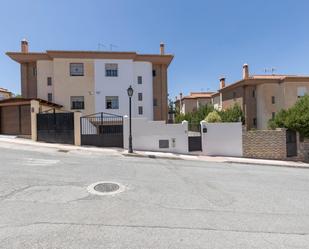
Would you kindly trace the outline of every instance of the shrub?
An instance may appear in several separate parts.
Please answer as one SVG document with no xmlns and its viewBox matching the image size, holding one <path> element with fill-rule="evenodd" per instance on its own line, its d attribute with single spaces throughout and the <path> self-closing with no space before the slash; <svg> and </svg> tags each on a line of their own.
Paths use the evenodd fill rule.
<svg viewBox="0 0 309 249">
<path fill-rule="evenodd" d="M 180 110 L 176 110 L 175 121 L 176 123 L 180 123 L 184 120 L 188 121 L 190 123 L 194 123 L 199 124 L 208 114 L 214 110 L 213 106 L 208 104 L 208 105 L 201 106 L 199 109 L 190 113 L 185 114 L 180 114 Z"/>
<path fill-rule="evenodd" d="M 240 106 L 236 103 L 231 107 L 226 109 L 222 111 L 219 113 L 221 117 L 223 123 L 224 122 L 242 122 L 244 121 L 244 117 L 243 112 Z"/>
<path fill-rule="evenodd" d="M 217 111 L 213 111 L 209 113 L 205 119 L 206 122 L 211 123 L 217 123 L 222 121 L 220 116 Z"/>
<path fill-rule="evenodd" d="M 301 135 L 305 137 L 309 137 L 309 96 L 307 95 L 298 100 L 295 104 L 295 105 L 290 108 L 287 110 L 282 110 L 278 112 L 274 119 L 269 120 L 268 124 L 269 128 L 275 129 L 276 128 L 286 128 L 291 130 L 298 131 Z"/>
</svg>

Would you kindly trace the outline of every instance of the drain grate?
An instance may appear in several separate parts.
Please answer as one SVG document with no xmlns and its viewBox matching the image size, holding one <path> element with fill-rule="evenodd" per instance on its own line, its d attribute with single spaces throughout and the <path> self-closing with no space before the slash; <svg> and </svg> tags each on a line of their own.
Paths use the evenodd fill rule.
<svg viewBox="0 0 309 249">
<path fill-rule="evenodd" d="M 88 192 L 92 194 L 99 195 L 112 195 L 117 194 L 124 191 L 125 189 L 126 188 L 122 185 L 118 183 L 112 182 L 96 182 L 98 183 L 91 184 L 88 188 Z"/>
</svg>

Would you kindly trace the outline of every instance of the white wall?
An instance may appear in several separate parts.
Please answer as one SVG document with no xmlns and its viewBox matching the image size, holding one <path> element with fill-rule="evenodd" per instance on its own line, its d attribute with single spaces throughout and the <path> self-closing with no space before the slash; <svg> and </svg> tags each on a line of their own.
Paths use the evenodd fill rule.
<svg viewBox="0 0 309 249">
<path fill-rule="evenodd" d="M 203 150 L 202 154 L 210 156 L 231 156 L 240 157 L 243 155 L 242 142 L 242 123 L 207 123 L 203 120 L 200 125 L 203 132 L 203 128 L 207 128 L 207 133 L 202 133 L 202 150 Z"/>
<path fill-rule="evenodd" d="M 132 121 L 132 142 L 134 150 L 161 151 L 167 152 L 184 153 L 188 153 L 188 124 L 185 120 L 182 124 L 167 124 L 163 121 L 150 121 L 144 118 L 133 118 Z M 124 148 L 128 149 L 129 127 L 129 121 L 128 117 L 124 117 Z M 169 148 L 165 149 L 159 148 L 159 140 L 169 140 Z"/>
<path fill-rule="evenodd" d="M 127 93 L 127 89 L 131 84 L 135 92 L 132 98 L 132 117 L 144 117 L 153 120 L 153 101 L 152 68 L 152 64 L 149 62 L 135 62 L 131 60 L 97 59 L 99 60 L 95 60 L 95 108 L 96 112 L 105 112 L 123 116 L 124 115 L 128 115 L 129 109 L 129 102 Z M 105 63 L 114 63 L 118 64 L 118 77 L 105 77 Z M 119 109 L 106 109 L 105 100 L 106 96 L 119 96 Z M 140 86 L 137 82 L 137 77 L 142 75 L 143 82 Z M 138 106 L 143 106 L 143 115 L 138 115 Z M 138 101 L 138 94 L 139 92 L 143 93 L 143 101 Z"/>
</svg>

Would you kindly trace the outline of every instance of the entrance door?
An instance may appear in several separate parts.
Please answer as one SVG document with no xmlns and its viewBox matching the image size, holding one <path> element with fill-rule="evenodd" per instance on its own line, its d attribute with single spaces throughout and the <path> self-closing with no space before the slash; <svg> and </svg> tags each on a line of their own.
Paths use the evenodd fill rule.
<svg viewBox="0 0 309 249">
<path fill-rule="evenodd" d="M 287 130 L 286 133 L 286 141 L 287 157 L 290 157 L 297 156 L 297 138 L 296 133 L 295 131 Z"/>
<path fill-rule="evenodd" d="M 189 152 L 198 151 L 202 151 L 202 145 L 201 130 L 201 126 L 200 124 L 190 123 L 188 125 L 188 148 Z"/>
</svg>

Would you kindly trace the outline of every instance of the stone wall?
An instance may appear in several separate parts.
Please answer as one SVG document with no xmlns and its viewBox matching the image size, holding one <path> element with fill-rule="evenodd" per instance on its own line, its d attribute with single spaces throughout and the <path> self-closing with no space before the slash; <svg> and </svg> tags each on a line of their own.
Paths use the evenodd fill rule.
<svg viewBox="0 0 309 249">
<path fill-rule="evenodd" d="M 309 139 L 305 139 L 305 140 L 300 142 L 298 136 L 298 142 L 297 147 L 298 153 L 297 157 L 296 157 L 292 159 L 302 161 L 306 162 L 309 162 Z"/>
<path fill-rule="evenodd" d="M 253 158 L 270 159 L 285 160 L 287 159 L 286 154 L 287 156 L 286 147 L 286 129 L 278 129 L 274 130 L 259 130 L 243 131 L 243 157 Z"/>
</svg>

